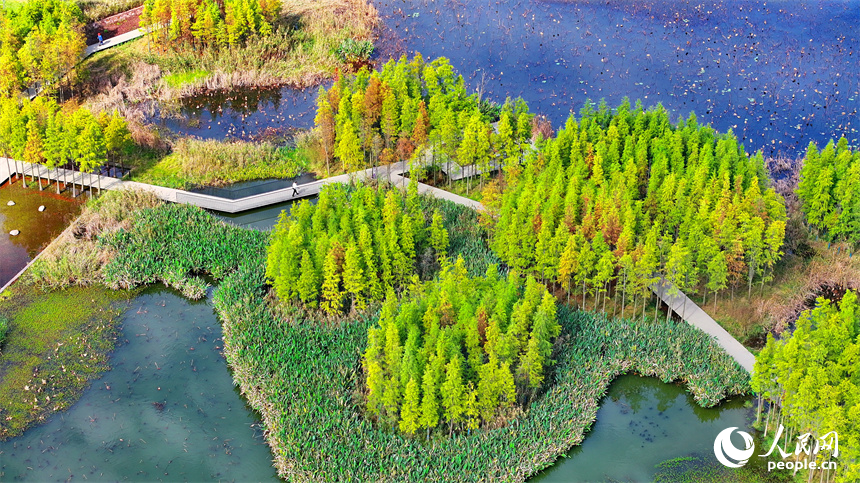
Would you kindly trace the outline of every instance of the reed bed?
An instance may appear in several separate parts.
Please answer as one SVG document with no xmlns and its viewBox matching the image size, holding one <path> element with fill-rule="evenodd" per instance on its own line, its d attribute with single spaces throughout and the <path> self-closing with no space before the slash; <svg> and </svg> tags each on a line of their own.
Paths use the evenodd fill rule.
<svg viewBox="0 0 860 483">
<path fill-rule="evenodd" d="M 235 182 L 271 178 L 288 178 L 296 176 L 306 171 L 307 162 L 292 148 L 280 147 L 266 141 L 256 142 L 238 141 L 228 142 L 217 140 L 202 140 L 191 138 L 181 138 L 173 144 L 173 152 L 149 168 L 133 174 L 133 180 L 178 189 L 185 189 L 195 186 L 216 186 Z"/>
<path fill-rule="evenodd" d="M 103 268 L 103 283 L 113 289 L 128 289 L 147 284 L 161 282 L 182 292 L 187 298 L 196 299 L 204 298 L 209 284 L 200 276 L 206 274 L 218 281 L 244 263 L 263 266 L 268 235 L 261 232 L 241 229 L 218 220 L 202 209 L 189 205 L 163 205 L 154 209 L 147 209 L 137 212 L 128 228 L 109 233 L 100 239 L 100 245 L 112 249 L 115 255 Z"/>
<path fill-rule="evenodd" d="M 139 190 L 118 190 L 106 192 L 101 196 L 90 201 L 80 217 L 63 231 L 44 251 L 42 255 L 27 272 L 31 280 L 43 289 L 88 285 L 102 281 L 101 268 L 114 257 L 114 253 L 106 247 L 98 244 L 98 238 L 102 235 L 131 226 L 131 215 L 137 211 L 158 206 L 163 203 L 154 194 Z"/>
<path fill-rule="evenodd" d="M 267 305 L 261 301 L 266 290 L 262 269 L 247 265 L 224 279 L 213 300 L 224 325 L 225 354 L 234 370 L 234 379 L 248 400 L 263 416 L 279 475 L 289 481 L 322 481 L 351 479 L 369 481 L 522 481 L 547 467 L 581 441 L 595 419 L 599 401 L 616 375 L 632 372 L 656 376 L 665 381 L 684 381 L 698 403 L 709 407 L 729 395 L 748 392 L 748 375 L 706 335 L 685 323 L 616 320 L 564 309 L 558 314 L 564 330 L 555 358 L 558 362 L 547 391 L 533 401 L 526 414 L 497 429 L 453 436 L 409 437 L 376 428 L 362 414 L 358 394 L 361 390 L 359 358 L 366 345 L 366 329 L 376 321 L 368 316 L 349 324 L 322 327 L 314 321 L 285 324 L 275 319 Z"/>
</svg>

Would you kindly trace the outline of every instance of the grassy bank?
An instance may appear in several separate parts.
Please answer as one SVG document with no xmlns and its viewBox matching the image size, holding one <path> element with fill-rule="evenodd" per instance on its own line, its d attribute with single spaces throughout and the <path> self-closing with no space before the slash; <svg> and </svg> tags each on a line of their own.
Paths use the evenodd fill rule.
<svg viewBox="0 0 860 483">
<path fill-rule="evenodd" d="M 245 87 L 265 87 L 288 86 L 300 88 L 311 86 L 334 76 L 336 71 L 350 71 L 354 66 L 337 53 L 342 46 L 348 46 L 351 41 L 372 42 L 381 21 L 375 8 L 367 0 L 283 0 L 280 19 L 270 35 L 252 37 L 242 45 L 226 47 L 179 45 L 162 46 L 150 36 L 96 54 L 85 60 L 78 69 L 79 81 L 75 91 L 111 112 L 115 108 L 128 117 L 127 111 L 144 108 L 142 102 L 148 100 L 167 101 L 208 91 Z M 92 10 L 108 8 L 99 2 Z"/>
<path fill-rule="evenodd" d="M 66 409 L 78 399 L 88 384 L 109 368 L 108 354 L 116 345 L 117 331 L 116 322 L 135 293 L 112 291 L 101 287 L 73 288 L 67 290 L 42 292 L 25 281 L 16 283 L 0 297 L 0 317 L 8 319 L 9 329 L 0 357 L 0 440 L 19 435 L 28 427 L 44 420 L 54 413 Z"/>
<path fill-rule="evenodd" d="M 552 383 L 546 393 L 536 398 L 527 414 L 503 428 L 450 438 L 440 437 L 427 441 L 377 429 L 361 415 L 359 358 L 367 343 L 366 330 L 375 321 L 370 318 L 335 327 L 321 327 L 312 320 L 285 324 L 275 319 L 261 300 L 265 293 L 262 271 L 248 267 L 226 278 L 214 299 L 224 325 L 225 351 L 241 389 L 252 405 L 263 414 L 279 474 L 290 481 L 336 479 L 348 475 L 364 481 L 488 480 L 521 481 L 553 463 L 556 458 L 580 442 L 596 417 L 599 401 L 613 378 L 628 371 L 656 376 L 665 381 L 683 380 L 700 404 L 713 405 L 725 396 L 748 391 L 747 375 L 704 334 L 684 323 L 665 322 L 653 323 L 602 318 L 580 312 L 560 311 L 563 333 Z"/>
<path fill-rule="evenodd" d="M 552 464 L 556 459 L 581 441 L 596 417 L 599 401 L 616 375 L 633 372 L 685 383 L 700 404 L 710 406 L 730 395 L 748 392 L 747 374 L 704 334 L 684 323 L 611 319 L 563 308 L 558 315 L 563 328 L 553 359 L 560 361 L 548 377 L 547 391 L 535 397 L 527 412 L 505 427 L 447 437 L 438 434 L 430 439 L 407 437 L 377 428 L 362 415 L 360 358 L 367 345 L 367 328 L 377 320 L 366 314 L 343 324 L 324 326 L 315 320 L 278 320 L 266 300 L 270 289 L 264 280 L 266 234 L 220 223 L 201 209 L 182 205 L 164 205 L 135 210 L 121 227 L 98 234 L 95 246 L 108 252 L 95 279 L 114 288 L 128 288 L 160 281 L 182 290 L 188 297 L 199 297 L 206 285 L 204 274 L 222 281 L 213 298 L 224 327 L 225 352 L 241 391 L 263 416 L 278 472 L 290 481 L 343 479 L 346 475 L 362 481 L 491 480 L 520 481 Z M 466 258 L 471 274 L 485 273 L 487 264 L 499 261 L 487 248 L 486 237 L 475 212 L 446 201 L 422 197 L 422 210 L 440 209 L 450 232 L 449 254 Z M 69 301 L 55 301 L 56 307 L 66 307 Z"/>
<path fill-rule="evenodd" d="M 272 178 L 287 178 L 296 176 L 306 171 L 306 162 L 293 148 L 279 147 L 267 142 L 249 142 L 243 141 L 227 142 L 215 140 L 200 140 L 189 138 L 182 138 L 174 143 L 172 153 L 160 159 L 140 163 L 132 173 L 131 180 L 172 188 L 186 189 L 196 186 L 218 186 L 236 182 Z"/>
</svg>

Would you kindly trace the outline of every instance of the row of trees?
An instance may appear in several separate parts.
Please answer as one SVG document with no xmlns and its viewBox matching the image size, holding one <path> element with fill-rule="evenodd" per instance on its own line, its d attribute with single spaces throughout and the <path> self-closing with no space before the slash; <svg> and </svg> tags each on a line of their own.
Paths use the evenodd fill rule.
<svg viewBox="0 0 860 483">
<path fill-rule="evenodd" d="M 272 33 L 274 22 L 280 17 L 281 5 L 280 0 L 146 0 L 140 19 L 140 27 L 153 29 L 161 44 L 172 42 L 179 44 L 188 44 L 212 46 L 233 46 L 243 42 L 252 36 L 265 36 Z"/>
<path fill-rule="evenodd" d="M 427 148 L 427 156 L 421 157 L 417 169 L 436 166 L 455 159 L 463 166 L 477 164 L 486 175 L 495 164 L 519 159 L 524 145 L 530 143 L 532 118 L 524 101 L 508 102 L 501 109 L 481 100 L 477 94 L 467 95 L 462 77 L 456 74 L 447 59 L 441 57 L 427 64 L 419 54 L 410 61 L 405 57 L 387 62 L 381 70 L 369 74 L 363 70 L 354 76 L 340 77 L 329 90 L 321 88 L 317 101 L 316 128 L 327 171 L 331 172 L 331 162 L 338 159 L 343 173 L 409 159 Z M 497 134 L 490 123 L 498 119 L 500 123 Z"/>
<path fill-rule="evenodd" d="M 843 136 L 836 145 L 832 140 L 820 153 L 814 143 L 810 143 L 800 174 L 800 180 L 796 191 L 801 202 L 808 224 L 815 228 L 828 241 L 846 241 L 853 245 L 860 242 L 860 151 L 852 152 L 848 147 L 847 141 Z"/>
<path fill-rule="evenodd" d="M 42 181 L 36 169 L 36 165 L 44 165 L 47 169 L 74 168 L 87 173 L 100 172 L 102 167 L 111 159 L 121 154 L 133 144 L 124 118 L 115 113 L 111 116 L 104 113 L 97 116 L 87 109 L 81 108 L 72 111 L 62 110 L 56 102 L 44 97 L 38 97 L 33 101 L 8 98 L 0 98 L 0 150 L 7 159 L 6 163 L 22 160 L 31 164 L 30 177 L 39 177 L 38 186 L 43 189 Z M 27 171 L 23 167 L 15 170 L 25 175 Z M 26 186 L 26 175 L 20 181 Z M 58 194 L 60 187 L 59 181 L 56 186 Z M 63 185 L 66 180 L 64 170 Z"/>
<path fill-rule="evenodd" d="M 297 300 L 312 308 L 319 306 L 328 314 L 340 314 L 346 306 L 351 310 L 363 310 L 369 301 L 382 301 L 387 294 L 414 281 L 419 276 L 417 260 L 437 259 L 446 257 L 448 237 L 440 214 L 436 211 L 428 221 L 421 209 L 416 184 L 411 185 L 405 198 L 393 190 L 379 191 L 365 185 L 355 187 L 333 184 L 323 188 L 316 204 L 303 201 L 293 207 L 290 215 L 282 214 L 273 232 L 268 252 L 266 275 L 281 300 Z"/>
<path fill-rule="evenodd" d="M 17 95 L 25 87 L 35 83 L 48 84 L 72 69 L 80 58 L 86 47 L 83 31 L 84 16 L 75 1 L 59 0 L 28 0 L 27 2 L 13 9 L 0 8 L 0 96 L 8 96 Z"/>
<path fill-rule="evenodd" d="M 496 267 L 492 266 L 485 277 L 469 278 L 461 257 L 453 266 L 446 264 L 438 279 L 398 305 L 398 300 L 391 295 L 384 304 L 378 326 L 369 328 L 368 345 L 362 360 L 367 377 L 367 408 L 370 414 L 385 424 L 396 424 L 403 433 L 413 434 L 422 429 L 431 430 L 446 422 L 449 431 L 477 429 L 481 424 L 492 425 L 501 417 L 543 384 L 546 368 L 553 363 L 551 358 L 554 339 L 560 334 L 554 296 L 531 276 L 525 281 L 512 271 L 505 279 L 497 274 Z"/>
<path fill-rule="evenodd" d="M 764 282 L 770 278 L 784 239 L 786 214 L 783 200 L 770 188 L 761 153 L 748 158 L 732 133 L 718 135 L 709 127 L 700 126 L 693 115 L 673 126 L 662 106 L 645 111 L 639 104 L 632 110 L 626 101 L 614 112 L 602 104 L 599 110 L 584 108 L 579 123 L 571 116 L 556 137 L 542 144 L 539 152 L 531 154 L 524 168 L 508 169 L 504 194 L 485 198 L 489 223 L 493 227 L 492 247 L 509 266 L 560 284 L 569 294 L 581 287 L 584 302 L 586 293 L 595 296 L 595 305 L 613 282 L 622 290 L 622 307 L 628 293 L 647 295 L 650 286 L 662 276 L 682 290 L 702 290 L 715 293 L 746 281 L 750 292 L 754 281 Z"/>
<path fill-rule="evenodd" d="M 766 346 L 757 357 L 751 383 L 754 391 L 771 402 L 765 423 L 765 434 L 773 433 L 781 452 L 793 453 L 797 442 L 792 436 L 813 435 L 807 442 L 807 448 L 816 452 L 813 456 L 820 463 L 834 457 L 838 457 L 838 481 L 860 481 L 860 431 L 856 422 L 860 419 L 860 366 L 857 359 L 860 352 L 860 309 L 855 292 L 847 291 L 838 305 L 820 297 L 814 309 L 803 312 L 797 322 L 794 332 L 788 338 L 777 340 L 769 335 Z M 781 435 L 778 432 L 781 425 L 790 428 Z M 762 414 L 762 405 L 759 404 L 759 420 Z"/>
</svg>

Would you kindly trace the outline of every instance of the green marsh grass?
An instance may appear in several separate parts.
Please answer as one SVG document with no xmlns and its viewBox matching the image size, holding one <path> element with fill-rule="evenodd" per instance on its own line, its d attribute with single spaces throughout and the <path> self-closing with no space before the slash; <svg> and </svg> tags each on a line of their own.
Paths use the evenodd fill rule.
<svg viewBox="0 0 860 483">
<path fill-rule="evenodd" d="M 263 270 L 249 265 L 225 278 L 213 299 L 224 326 L 225 351 L 236 381 L 252 406 L 263 414 L 279 475 L 291 481 L 341 480 L 347 475 L 360 481 L 522 481 L 549 465 L 581 441 L 596 417 L 599 401 L 616 375 L 632 372 L 656 376 L 667 382 L 682 381 L 700 404 L 710 407 L 729 395 L 748 392 L 748 375 L 705 334 L 684 323 L 616 320 L 564 309 L 559 312 L 563 330 L 555 357 L 558 362 L 546 392 L 534 399 L 526 413 L 501 429 L 476 431 L 450 438 L 437 434 L 427 440 L 378 429 L 361 414 L 361 373 L 358 362 L 367 342 L 366 330 L 376 319 L 368 316 L 349 324 L 322 327 L 314 320 L 285 323 L 276 319 L 261 298 L 266 291 Z"/>
<path fill-rule="evenodd" d="M 183 72 L 171 73 L 163 76 L 163 81 L 172 88 L 179 89 L 186 86 L 193 85 L 197 82 L 211 75 L 211 72 L 204 70 L 192 70 Z"/>
<path fill-rule="evenodd" d="M 305 160 L 294 148 L 280 147 L 268 142 L 253 142 L 241 141 L 227 142 L 215 140 L 200 140 L 189 138 L 183 138 L 174 143 L 173 152 L 159 161 L 133 174 L 131 179 L 141 182 L 179 189 L 186 189 L 197 186 L 223 185 L 236 182 L 272 178 L 290 178 L 305 172 L 307 165 Z"/>
<path fill-rule="evenodd" d="M 65 409 L 75 402 L 89 384 L 108 368 L 108 353 L 115 347 L 117 334 L 116 322 L 134 293 L 113 291 L 102 287 L 72 288 L 65 290 L 43 292 L 25 282 L 19 281 L 10 288 L 11 296 L 0 301 L 0 318 L 6 317 L 9 322 L 8 337 L 0 357 L 0 440 L 21 434 L 27 427 L 42 421 L 55 412 Z"/>
</svg>

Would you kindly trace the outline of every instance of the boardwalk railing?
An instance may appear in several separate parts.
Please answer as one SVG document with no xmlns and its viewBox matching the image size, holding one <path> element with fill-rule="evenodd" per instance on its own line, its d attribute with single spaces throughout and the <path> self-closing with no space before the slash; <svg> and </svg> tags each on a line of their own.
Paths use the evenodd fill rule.
<svg viewBox="0 0 860 483">
<path fill-rule="evenodd" d="M 297 193 L 290 187 L 234 200 L 203 194 L 101 176 L 101 186 L 105 189 L 141 189 L 154 192 L 160 199 L 171 202 L 190 204 L 206 209 L 230 213 L 236 213 L 283 202 L 317 195 L 324 185 L 332 183 L 346 183 L 374 177 L 374 168 L 297 185 Z M 686 321 L 716 338 L 717 342 L 748 371 L 752 372 L 755 358 L 748 350 L 691 300 L 681 292 L 671 295 L 670 285 L 664 281 L 651 286 L 656 295 Z M 421 183 L 417 183 L 419 193 L 425 193 L 479 210 L 483 209 L 482 203 Z M 78 172 L 61 170 L 48 173 L 40 169 L 39 176 L 53 180 L 62 179 L 64 175 L 85 186 L 97 186 L 97 178 L 83 176 Z M 405 162 L 393 164 L 385 170 L 376 169 L 376 178 L 388 175 L 390 183 L 399 187 L 405 185 L 405 173 L 408 168 Z M 4 158 L 0 158 L 0 185 L 16 173 L 9 173 Z M 31 165 L 18 161 L 12 171 L 20 169 L 25 173 L 30 173 Z"/>
</svg>

